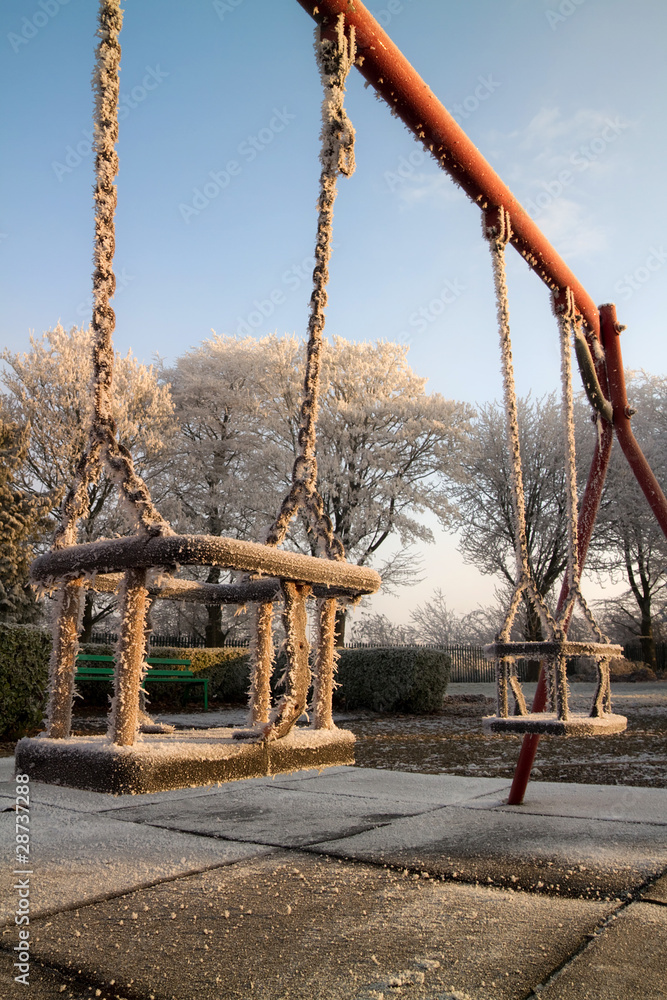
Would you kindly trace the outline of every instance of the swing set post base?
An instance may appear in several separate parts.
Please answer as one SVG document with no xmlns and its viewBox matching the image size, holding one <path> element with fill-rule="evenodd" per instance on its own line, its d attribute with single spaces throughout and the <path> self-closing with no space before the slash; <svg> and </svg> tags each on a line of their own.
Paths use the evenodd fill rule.
<svg viewBox="0 0 667 1000">
<path fill-rule="evenodd" d="M 522 746 L 508 799 L 508 805 L 521 805 L 523 801 L 532 770 L 539 742 L 539 734 L 525 733 Z M 537 686 L 532 707 L 532 713 L 545 711 L 547 699 L 546 675 L 544 668 L 541 667 Z"/>
</svg>

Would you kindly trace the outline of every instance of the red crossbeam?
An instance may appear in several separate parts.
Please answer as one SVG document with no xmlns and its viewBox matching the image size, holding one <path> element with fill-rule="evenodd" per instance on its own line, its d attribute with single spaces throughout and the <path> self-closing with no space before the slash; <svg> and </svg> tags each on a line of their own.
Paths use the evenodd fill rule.
<svg viewBox="0 0 667 1000">
<path fill-rule="evenodd" d="M 591 332 L 599 338 L 599 313 L 594 301 L 502 180 L 363 4 L 356 0 L 298 0 L 299 4 L 316 20 L 323 25 L 335 23 L 340 14 L 344 14 L 347 23 L 355 27 L 358 54 L 363 58 L 356 63 L 359 71 L 452 178 L 481 209 L 502 206 L 509 213 L 513 232 L 511 243 L 551 290 L 571 288 L 577 306 Z"/>
</svg>

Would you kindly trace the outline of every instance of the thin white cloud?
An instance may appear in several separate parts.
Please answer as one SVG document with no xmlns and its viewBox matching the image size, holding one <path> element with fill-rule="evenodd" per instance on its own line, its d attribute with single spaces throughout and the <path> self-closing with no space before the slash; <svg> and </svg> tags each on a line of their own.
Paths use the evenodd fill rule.
<svg viewBox="0 0 667 1000">
<path fill-rule="evenodd" d="M 607 227 L 601 224 L 591 215 L 589 196 L 595 183 L 618 168 L 622 155 L 623 144 L 632 129 L 632 123 L 615 115 L 583 107 L 566 118 L 558 107 L 543 107 L 524 127 L 505 134 L 497 132 L 491 136 L 499 171 L 527 210 L 562 254 L 570 258 L 604 250 L 607 246 Z"/>
<path fill-rule="evenodd" d="M 571 259 L 594 253 L 599 253 L 608 247 L 607 230 L 590 218 L 583 207 L 575 201 L 562 197 L 554 200 L 542 210 L 536 219 L 541 229 L 563 257 Z"/>
<path fill-rule="evenodd" d="M 433 205 L 451 203 L 465 197 L 463 193 L 447 174 L 442 171 L 435 173 L 415 173 L 403 183 L 397 192 L 403 207 L 407 209 L 426 202 Z"/>
</svg>

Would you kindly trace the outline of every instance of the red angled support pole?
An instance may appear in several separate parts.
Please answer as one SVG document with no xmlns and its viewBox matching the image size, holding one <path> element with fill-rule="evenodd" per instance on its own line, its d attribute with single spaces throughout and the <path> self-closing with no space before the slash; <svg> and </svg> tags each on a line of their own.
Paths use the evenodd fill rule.
<svg viewBox="0 0 667 1000">
<path fill-rule="evenodd" d="M 614 412 L 614 429 L 622 450 L 663 532 L 667 538 L 667 500 L 632 432 L 630 418 L 633 412 L 628 403 L 620 345 L 620 334 L 625 328 L 617 323 L 615 304 L 605 304 L 600 307 L 601 329 L 602 341 L 605 353 L 609 392 Z"/>
</svg>

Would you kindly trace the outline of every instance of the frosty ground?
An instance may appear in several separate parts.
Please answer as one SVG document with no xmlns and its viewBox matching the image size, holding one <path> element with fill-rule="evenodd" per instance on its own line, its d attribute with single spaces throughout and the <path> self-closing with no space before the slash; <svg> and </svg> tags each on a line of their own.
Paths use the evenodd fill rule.
<svg viewBox="0 0 667 1000">
<path fill-rule="evenodd" d="M 442 711 L 428 715 L 379 714 L 367 712 L 337 713 L 336 722 L 355 733 L 357 740 L 355 753 L 357 766 L 410 772 L 500 778 L 512 778 L 522 737 L 487 734 L 482 725 L 482 717 L 494 712 L 494 684 L 450 684 Z M 667 787 L 667 682 L 614 684 L 613 691 L 613 710 L 628 717 L 628 729 L 624 734 L 592 738 L 568 738 L 548 737 L 541 739 L 532 779 L 544 781 Z M 185 711 L 162 711 L 158 717 L 182 728 L 205 726 L 244 725 L 246 712 L 240 707 L 203 713 L 193 704 Z M 76 733 L 99 732 L 107 725 L 102 714 L 77 703 L 74 726 Z M 584 712 L 593 696 L 593 684 L 573 682 L 570 686 L 572 708 Z M 524 688 L 531 703 L 535 685 L 526 684 Z"/>
<path fill-rule="evenodd" d="M 667 684 L 615 686 L 614 710 L 628 715 L 630 731 L 625 736 L 583 740 L 542 739 L 537 774 L 521 808 L 505 805 L 520 739 L 485 735 L 480 725 L 492 687 L 451 685 L 442 714 L 417 717 L 351 715 L 338 721 L 358 734 L 357 766 L 145 795 L 117 796 L 31 783 L 31 926 L 32 960 L 29 990 L 17 991 L 11 966 L 16 934 L 11 871 L 0 872 L 0 999 L 73 1000 L 227 1000 L 387 1000 L 404 995 L 429 1000 L 665 1000 L 664 955 L 667 951 L 667 798 L 665 787 Z M 9 850 L 13 834 L 11 760 L 0 761 L 0 839 Z M 170 717 L 182 727 L 242 722 L 243 709 L 220 712 L 183 711 Z M 75 725 L 99 730 L 105 720 L 83 713 Z M 572 684 L 573 700 L 589 697 L 591 686 Z"/>
</svg>

